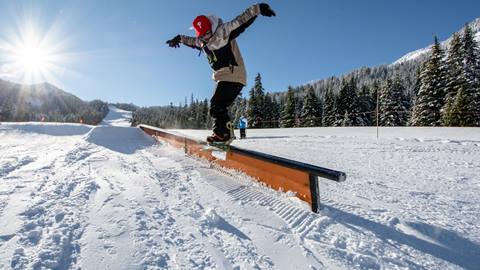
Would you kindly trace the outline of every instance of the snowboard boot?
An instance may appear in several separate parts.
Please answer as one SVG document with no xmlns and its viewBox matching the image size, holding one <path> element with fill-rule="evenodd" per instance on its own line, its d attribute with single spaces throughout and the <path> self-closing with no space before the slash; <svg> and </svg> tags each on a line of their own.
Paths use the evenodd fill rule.
<svg viewBox="0 0 480 270">
<path fill-rule="evenodd" d="M 227 129 L 223 132 L 213 132 L 213 134 L 212 135 L 207 137 L 207 142 L 211 145 L 229 145 L 234 139 L 234 131 L 232 122 L 228 121 L 230 122 L 227 122 L 226 127 Z"/>
</svg>

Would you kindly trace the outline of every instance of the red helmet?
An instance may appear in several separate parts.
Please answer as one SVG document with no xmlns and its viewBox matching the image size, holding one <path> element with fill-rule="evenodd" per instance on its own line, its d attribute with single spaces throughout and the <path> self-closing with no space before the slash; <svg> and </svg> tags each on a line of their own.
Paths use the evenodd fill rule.
<svg viewBox="0 0 480 270">
<path fill-rule="evenodd" d="M 207 31 L 211 30 L 211 23 L 209 19 L 205 16 L 204 15 L 200 15 L 195 18 L 193 22 L 193 26 L 197 37 L 204 35 Z"/>
</svg>

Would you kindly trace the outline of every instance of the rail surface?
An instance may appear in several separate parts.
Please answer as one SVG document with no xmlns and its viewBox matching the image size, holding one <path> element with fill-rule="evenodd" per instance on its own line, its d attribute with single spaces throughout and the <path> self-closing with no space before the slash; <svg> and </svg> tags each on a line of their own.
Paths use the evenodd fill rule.
<svg viewBox="0 0 480 270">
<path fill-rule="evenodd" d="M 185 153 L 195 155 L 216 163 L 223 167 L 239 170 L 277 190 L 290 191 L 295 192 L 296 196 L 310 204 L 313 212 L 319 212 L 320 208 L 320 184 L 319 179 L 323 178 L 339 182 L 346 181 L 346 174 L 342 172 L 276 156 L 237 147 L 231 145 L 229 151 L 219 151 L 213 147 L 209 147 L 207 143 L 203 141 L 188 137 L 182 134 L 178 134 L 162 129 L 147 125 L 140 124 L 138 127 L 148 134 L 157 139 L 166 141 L 175 146 L 184 149 Z"/>
</svg>

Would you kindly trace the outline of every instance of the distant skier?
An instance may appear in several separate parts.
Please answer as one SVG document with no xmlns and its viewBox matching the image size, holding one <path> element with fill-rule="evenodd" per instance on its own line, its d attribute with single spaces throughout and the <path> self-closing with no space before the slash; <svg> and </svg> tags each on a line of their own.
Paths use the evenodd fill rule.
<svg viewBox="0 0 480 270">
<path fill-rule="evenodd" d="M 240 131 L 240 139 L 246 139 L 246 129 L 248 125 L 247 123 L 247 119 L 243 116 L 241 116 L 238 123 L 238 127 Z"/>
<path fill-rule="evenodd" d="M 210 114 L 214 120 L 213 130 L 213 134 L 207 137 L 207 141 L 211 144 L 219 143 L 222 144 L 229 144 L 234 139 L 233 128 L 228 112 L 228 108 L 233 102 L 242 89 L 246 84 L 246 69 L 238 46 L 235 40 L 246 28 L 252 24 L 259 14 L 270 17 L 276 15 L 269 5 L 265 3 L 252 5 L 241 14 L 230 22 L 225 23 L 218 17 L 214 15 L 200 15 L 193 20 L 193 27 L 196 34 L 196 38 L 183 35 L 178 35 L 166 42 L 171 48 L 179 48 L 181 43 L 187 46 L 203 51 L 207 57 L 210 65 L 213 70 L 213 80 L 217 82 L 215 90 L 210 102 Z"/>
</svg>

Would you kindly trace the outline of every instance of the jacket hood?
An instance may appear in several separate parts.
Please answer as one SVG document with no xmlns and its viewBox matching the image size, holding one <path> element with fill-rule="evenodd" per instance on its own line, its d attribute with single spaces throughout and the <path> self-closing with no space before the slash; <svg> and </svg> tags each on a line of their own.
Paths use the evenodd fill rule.
<svg viewBox="0 0 480 270">
<path fill-rule="evenodd" d="M 222 19 L 215 15 L 208 15 L 207 17 L 210 21 L 212 25 L 212 33 L 215 33 L 219 25 L 222 24 Z"/>
</svg>

